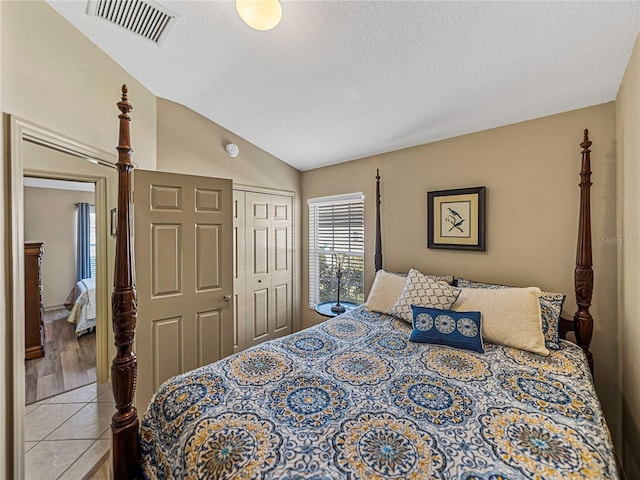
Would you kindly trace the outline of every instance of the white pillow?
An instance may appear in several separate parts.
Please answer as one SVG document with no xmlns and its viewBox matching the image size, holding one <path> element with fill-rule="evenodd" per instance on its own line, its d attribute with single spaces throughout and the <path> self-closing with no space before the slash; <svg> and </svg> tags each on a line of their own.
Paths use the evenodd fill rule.
<svg viewBox="0 0 640 480">
<path fill-rule="evenodd" d="M 457 300 L 452 309 L 456 311 L 480 311 L 482 315 L 482 337 L 486 341 L 533 352 L 546 356 L 550 354 L 545 345 L 545 340 L 542 328 L 541 310 L 539 301 L 540 289 L 536 287 L 520 288 L 489 289 L 477 288 L 463 288 Z"/>
<path fill-rule="evenodd" d="M 406 282 L 406 278 L 402 276 L 390 273 L 380 269 L 376 274 L 374 281 L 364 306 L 369 311 L 378 312 L 388 314 L 390 309 L 398 299 L 402 293 Z"/>
<path fill-rule="evenodd" d="M 456 300 L 459 294 L 461 289 L 449 285 L 445 282 L 435 280 L 429 276 L 424 274 L 413 268 L 409 272 L 402 294 L 391 308 L 389 314 L 396 316 L 412 324 L 413 320 L 411 306 L 412 305 L 449 310 Z"/>
</svg>

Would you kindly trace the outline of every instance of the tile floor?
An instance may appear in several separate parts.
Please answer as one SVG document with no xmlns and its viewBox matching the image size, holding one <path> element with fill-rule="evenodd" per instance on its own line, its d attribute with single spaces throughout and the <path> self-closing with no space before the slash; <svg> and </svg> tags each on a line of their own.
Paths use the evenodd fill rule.
<svg viewBox="0 0 640 480">
<path fill-rule="evenodd" d="M 25 429 L 25 480 L 81 480 L 109 450 L 110 440 L 110 422 L 115 409 L 110 384 L 92 384 L 26 406 Z"/>
</svg>

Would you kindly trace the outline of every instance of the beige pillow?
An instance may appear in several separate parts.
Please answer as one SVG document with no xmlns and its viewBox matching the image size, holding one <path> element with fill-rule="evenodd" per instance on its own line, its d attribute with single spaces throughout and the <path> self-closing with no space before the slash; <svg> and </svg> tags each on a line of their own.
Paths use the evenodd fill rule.
<svg viewBox="0 0 640 480">
<path fill-rule="evenodd" d="M 545 340 L 542 328 L 541 310 L 539 301 L 540 289 L 536 287 L 520 288 L 489 289 L 477 288 L 463 288 L 457 300 L 452 309 L 456 311 L 480 311 L 482 315 L 482 335 L 484 340 L 490 342 L 525 350 L 546 356 L 550 354 L 545 345 Z"/>
<path fill-rule="evenodd" d="M 365 304 L 364 305 L 368 311 L 378 312 L 388 314 L 390 309 L 398 299 L 402 293 L 406 282 L 406 278 L 402 276 L 389 273 L 380 269 L 377 273 Z"/>
<path fill-rule="evenodd" d="M 413 322 L 411 305 L 413 305 L 449 310 L 456 300 L 461 289 L 449 285 L 445 282 L 435 280 L 429 276 L 424 274 L 413 268 L 409 271 L 404 288 L 401 295 L 389 311 L 390 314 L 398 317 L 412 324 Z"/>
</svg>

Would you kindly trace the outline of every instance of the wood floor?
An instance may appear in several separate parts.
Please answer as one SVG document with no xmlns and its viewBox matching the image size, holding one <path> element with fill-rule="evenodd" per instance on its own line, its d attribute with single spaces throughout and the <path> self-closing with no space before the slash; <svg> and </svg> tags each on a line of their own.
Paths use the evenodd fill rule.
<svg viewBox="0 0 640 480">
<path fill-rule="evenodd" d="M 69 312 L 65 309 L 44 312 L 45 336 L 45 357 L 25 361 L 25 393 L 27 405 L 51 396 L 95 382 L 96 376 L 95 332 L 85 334 L 77 339 L 74 332 L 74 325 L 66 321 Z"/>
</svg>

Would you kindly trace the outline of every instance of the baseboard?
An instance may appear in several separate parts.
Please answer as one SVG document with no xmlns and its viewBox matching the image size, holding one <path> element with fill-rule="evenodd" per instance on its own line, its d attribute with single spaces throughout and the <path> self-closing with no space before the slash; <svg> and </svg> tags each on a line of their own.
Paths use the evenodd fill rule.
<svg viewBox="0 0 640 480">
<path fill-rule="evenodd" d="M 44 311 L 52 311 L 56 310 L 65 309 L 65 305 L 63 304 L 59 305 L 47 306 L 44 307 Z"/>
</svg>

